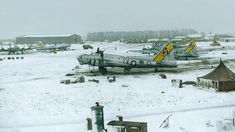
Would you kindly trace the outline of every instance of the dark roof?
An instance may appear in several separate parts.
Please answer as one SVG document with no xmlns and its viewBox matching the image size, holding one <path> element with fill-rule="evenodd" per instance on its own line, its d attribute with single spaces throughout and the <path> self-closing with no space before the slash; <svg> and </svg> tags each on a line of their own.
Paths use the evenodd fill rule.
<svg viewBox="0 0 235 132">
<path fill-rule="evenodd" d="M 147 124 L 146 122 L 139 122 L 125 121 L 118 121 L 114 120 L 112 121 L 111 121 L 106 125 L 117 126 L 132 127 L 140 127 Z"/>
<path fill-rule="evenodd" d="M 233 73 L 230 69 L 226 67 L 222 61 L 220 61 L 220 64 L 211 72 L 204 76 L 198 78 L 208 79 L 210 80 L 223 81 L 235 81 L 235 73 Z"/>
</svg>

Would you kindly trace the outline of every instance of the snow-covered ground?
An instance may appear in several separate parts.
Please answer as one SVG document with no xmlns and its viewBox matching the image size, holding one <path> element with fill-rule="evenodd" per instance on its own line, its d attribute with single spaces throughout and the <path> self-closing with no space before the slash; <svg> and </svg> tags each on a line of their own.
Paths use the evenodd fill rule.
<svg viewBox="0 0 235 132">
<path fill-rule="evenodd" d="M 104 106 L 105 118 L 106 123 L 112 119 L 116 119 L 116 115 L 123 115 L 125 120 L 140 121 L 144 121 L 148 122 L 148 132 L 157 132 L 215 132 L 215 121 L 227 118 L 232 118 L 232 111 L 235 110 L 235 92 L 224 92 L 218 93 L 211 89 L 205 89 L 187 85 L 180 89 L 171 85 L 171 79 L 181 79 L 191 81 L 195 81 L 197 77 L 204 75 L 213 69 L 187 70 L 184 72 L 166 72 L 167 79 L 163 79 L 158 75 L 161 73 L 149 72 L 130 74 L 115 74 L 116 78 L 116 82 L 109 83 L 107 79 L 110 75 L 85 76 L 86 82 L 68 85 L 60 84 L 60 80 L 74 78 L 64 76 L 68 73 L 71 73 L 73 68 L 79 65 L 76 59 L 79 54 L 95 52 L 96 48 L 104 49 L 106 53 L 111 53 L 121 55 L 135 55 L 139 53 L 127 53 L 128 50 L 137 50 L 143 48 L 144 44 L 123 44 L 115 43 L 93 43 L 94 50 L 83 50 L 81 45 L 72 45 L 72 51 L 60 52 L 56 54 L 34 53 L 16 56 L 24 56 L 24 59 L 14 60 L 6 60 L 0 61 L 0 132 L 43 132 L 47 131 L 60 132 L 68 131 L 71 132 L 78 132 L 86 131 L 86 118 L 93 116 L 89 108 L 97 102 Z M 235 50 L 233 50 L 235 43 L 221 43 L 227 50 L 216 50 L 202 55 L 205 57 L 213 57 L 219 61 L 219 58 L 226 59 L 235 59 Z M 169 114 L 173 114 L 170 118 L 170 124 L 169 128 L 158 128 L 163 121 Z M 197 45 L 203 49 L 210 48 L 209 42 L 204 42 Z M 87 66 L 80 66 L 79 71 L 86 72 L 94 68 Z M 235 66 L 233 61 L 227 64 L 235 73 Z M 89 82 L 88 79 L 98 79 L 100 83 Z M 209 121 L 209 119 L 213 127 L 208 127 L 204 124 Z M 8 55 L 1 55 L 2 59 Z M 226 52 L 229 54 L 222 54 Z"/>
</svg>

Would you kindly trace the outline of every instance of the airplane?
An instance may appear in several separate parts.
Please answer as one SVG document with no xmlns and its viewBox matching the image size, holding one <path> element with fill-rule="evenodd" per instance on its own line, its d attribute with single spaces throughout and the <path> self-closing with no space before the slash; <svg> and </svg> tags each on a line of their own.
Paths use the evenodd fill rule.
<svg viewBox="0 0 235 132">
<path fill-rule="evenodd" d="M 24 51 L 31 50 L 32 50 L 31 46 L 27 47 L 29 48 L 22 47 L 24 48 L 20 48 L 20 47 L 16 45 L 12 47 L 10 43 L 10 46 L 7 48 L 3 48 L 2 44 L 1 47 L 0 52 L 8 52 L 8 55 L 13 54 L 18 54 L 20 52 L 22 54 L 24 54 Z"/>
<path fill-rule="evenodd" d="M 162 46 L 161 50 L 154 56 L 125 56 L 110 54 L 104 54 L 104 51 L 99 50 L 99 48 L 98 48 L 96 53 L 87 54 L 83 54 L 77 57 L 78 62 L 79 60 L 80 65 L 98 66 L 99 70 L 102 74 L 106 74 L 107 72 L 107 67 L 119 67 L 124 68 L 124 72 L 130 72 L 131 68 L 155 68 L 156 72 L 159 68 L 176 68 L 177 66 L 176 62 L 174 61 L 173 50 L 173 44 L 171 43 L 167 43 L 166 45 Z"/>
<path fill-rule="evenodd" d="M 192 40 L 188 46 L 184 46 L 178 45 L 176 47 L 175 54 L 175 58 L 179 60 L 186 58 L 184 59 L 187 60 L 190 58 L 191 59 L 195 59 L 199 57 L 199 56 L 196 49 L 196 41 L 193 40 L 193 42 Z"/>
<path fill-rule="evenodd" d="M 71 46 L 69 45 L 61 45 L 63 44 L 55 45 L 45 45 L 42 41 L 38 41 L 36 48 L 35 46 L 34 48 L 38 51 L 46 52 L 47 51 L 51 53 L 56 53 L 58 51 L 64 51 L 69 50 L 67 49 Z"/>
<path fill-rule="evenodd" d="M 188 60 L 189 58 L 192 59 L 198 58 L 199 56 L 196 49 L 196 41 L 192 40 L 188 46 L 181 44 L 175 44 L 173 45 L 175 50 L 174 51 L 175 59 L 179 60 L 184 59 Z M 160 42 L 162 43 L 158 43 L 154 45 L 150 48 L 144 48 L 141 50 L 142 54 L 149 54 L 153 53 L 154 54 L 158 53 L 161 46 L 165 43 L 167 42 Z"/>
</svg>

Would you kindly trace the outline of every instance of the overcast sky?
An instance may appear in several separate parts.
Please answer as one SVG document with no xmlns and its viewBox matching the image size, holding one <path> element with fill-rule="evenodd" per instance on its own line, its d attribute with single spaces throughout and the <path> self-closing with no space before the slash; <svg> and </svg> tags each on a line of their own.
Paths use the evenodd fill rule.
<svg viewBox="0 0 235 132">
<path fill-rule="evenodd" d="M 235 0 L 0 0 L 0 38 L 13 38 L 20 35 L 29 34 L 67 34 L 74 33 L 84 35 L 88 32 L 105 31 L 124 31 L 147 30 L 178 29 L 186 28 L 195 29 L 199 31 L 218 33 L 235 33 Z"/>
</svg>

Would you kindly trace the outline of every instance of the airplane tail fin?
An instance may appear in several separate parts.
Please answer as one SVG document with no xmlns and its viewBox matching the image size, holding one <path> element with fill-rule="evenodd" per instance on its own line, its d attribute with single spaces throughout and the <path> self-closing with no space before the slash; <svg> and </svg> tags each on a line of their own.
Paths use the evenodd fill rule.
<svg viewBox="0 0 235 132">
<path fill-rule="evenodd" d="M 166 57 L 167 56 L 173 51 L 173 44 L 174 43 L 170 42 L 166 44 L 159 52 L 154 58 L 153 61 L 158 62 L 162 62 Z"/>
<path fill-rule="evenodd" d="M 187 41 L 185 38 L 181 40 L 179 44 L 181 45 L 185 45 Z"/>
<path fill-rule="evenodd" d="M 197 41 L 193 40 L 191 42 L 185 50 L 185 53 L 188 54 L 196 47 L 196 42 Z"/>
<path fill-rule="evenodd" d="M 46 45 L 41 41 L 38 41 L 37 44 L 38 47 L 42 48 Z"/>
</svg>

